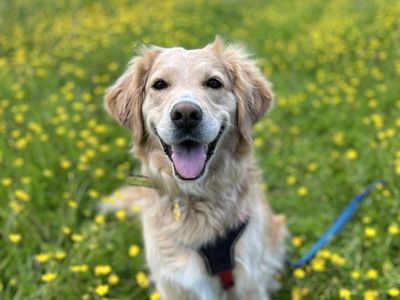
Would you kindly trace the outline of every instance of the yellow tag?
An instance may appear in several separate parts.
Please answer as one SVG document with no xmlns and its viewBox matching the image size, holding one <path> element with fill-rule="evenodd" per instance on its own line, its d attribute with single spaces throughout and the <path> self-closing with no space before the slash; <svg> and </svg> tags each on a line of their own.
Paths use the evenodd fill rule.
<svg viewBox="0 0 400 300">
<path fill-rule="evenodd" d="M 175 201 L 173 207 L 173 212 L 175 221 L 178 222 L 181 218 L 181 213 L 180 206 L 178 201 Z"/>
<path fill-rule="evenodd" d="M 138 175 L 134 175 L 136 176 L 128 176 L 127 180 L 128 184 L 135 186 L 141 186 L 146 187 L 153 188 L 154 186 L 153 182 L 147 177 L 142 176 Z"/>
</svg>

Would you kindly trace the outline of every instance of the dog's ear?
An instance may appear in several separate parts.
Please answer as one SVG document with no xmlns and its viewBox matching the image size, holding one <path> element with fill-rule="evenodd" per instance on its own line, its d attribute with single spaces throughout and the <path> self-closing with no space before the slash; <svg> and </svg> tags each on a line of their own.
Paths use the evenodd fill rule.
<svg viewBox="0 0 400 300">
<path fill-rule="evenodd" d="M 109 114 L 123 126 L 127 128 L 132 132 L 135 144 L 139 144 L 143 142 L 144 138 L 144 128 L 141 110 L 145 95 L 145 90 L 144 90 L 148 75 L 154 60 L 161 51 L 161 48 L 155 47 L 149 47 L 145 48 L 142 48 L 140 54 L 131 60 L 125 73 L 118 79 L 114 85 L 107 89 L 104 101 L 104 105 Z"/>
<path fill-rule="evenodd" d="M 267 110 L 271 107 L 273 100 L 273 94 L 270 83 L 265 78 L 257 67 L 255 63 L 243 49 L 232 45 L 224 46 L 223 42 L 218 36 L 213 43 L 207 46 L 213 51 L 217 52 L 220 56 L 228 73 L 233 85 L 233 91 L 237 101 L 237 124 L 240 135 L 247 144 L 251 143 L 251 128 L 257 121 L 261 119 Z"/>
</svg>

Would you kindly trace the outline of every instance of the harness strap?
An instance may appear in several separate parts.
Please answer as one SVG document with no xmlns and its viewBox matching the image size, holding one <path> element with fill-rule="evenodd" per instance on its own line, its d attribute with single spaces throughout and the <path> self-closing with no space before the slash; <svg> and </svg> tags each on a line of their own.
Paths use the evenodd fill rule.
<svg viewBox="0 0 400 300">
<path fill-rule="evenodd" d="M 204 262 L 208 273 L 212 276 L 218 275 L 221 284 L 224 289 L 228 289 L 234 285 L 233 271 L 235 263 L 234 256 L 234 246 L 244 231 L 248 223 L 248 219 L 237 227 L 226 232 L 223 236 L 219 236 L 215 241 L 203 245 L 198 251 Z"/>
</svg>

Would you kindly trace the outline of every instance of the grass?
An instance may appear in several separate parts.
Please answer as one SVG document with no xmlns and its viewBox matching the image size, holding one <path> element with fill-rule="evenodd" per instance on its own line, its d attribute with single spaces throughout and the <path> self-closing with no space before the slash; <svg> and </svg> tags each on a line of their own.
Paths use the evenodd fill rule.
<svg viewBox="0 0 400 300">
<path fill-rule="evenodd" d="M 286 215 L 292 237 L 289 256 L 296 259 L 308 249 L 352 197 L 366 185 L 381 177 L 388 183 L 372 193 L 345 229 L 309 266 L 282 274 L 283 287 L 276 299 L 383 299 L 400 298 L 400 233 L 400 139 L 400 6 L 398 1 L 319 1 L 315 0 L 291 1 L 194 1 L 35 1 L 2 1 L 0 10 L 0 299 L 158 299 L 150 284 L 144 262 L 140 228 L 136 220 L 126 218 L 122 212 L 104 218 L 96 213 L 96 204 L 123 183 L 128 170 L 137 168 L 138 164 L 128 153 L 130 136 L 105 114 L 101 104 L 104 90 L 122 73 L 136 46 L 143 43 L 171 46 L 200 47 L 212 41 L 216 33 L 231 41 L 243 43 L 257 57 L 264 73 L 273 82 L 278 101 L 271 112 L 254 130 L 257 159 L 264 172 L 266 193 L 275 210 Z"/>
</svg>

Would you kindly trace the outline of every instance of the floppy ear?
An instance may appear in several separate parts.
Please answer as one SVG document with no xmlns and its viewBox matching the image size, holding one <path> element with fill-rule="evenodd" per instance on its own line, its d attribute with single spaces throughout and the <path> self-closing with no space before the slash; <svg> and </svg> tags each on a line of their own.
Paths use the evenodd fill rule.
<svg viewBox="0 0 400 300">
<path fill-rule="evenodd" d="M 221 39 L 217 37 L 215 41 L 209 47 L 220 54 L 233 85 L 233 92 L 237 101 L 237 122 L 239 132 L 243 140 L 250 145 L 251 141 L 251 129 L 254 124 L 264 116 L 265 112 L 271 107 L 273 100 L 273 94 L 270 83 L 268 82 L 257 67 L 254 61 L 250 59 L 248 54 L 242 49 L 231 45 L 225 47 Z"/>
<path fill-rule="evenodd" d="M 144 90 L 148 74 L 157 55 L 161 52 L 161 48 L 155 47 L 141 49 L 141 54 L 133 58 L 128 65 L 128 67 L 124 74 L 118 79 L 114 85 L 107 89 L 104 101 L 104 105 L 109 114 L 123 126 L 132 131 L 135 144 L 139 144 L 143 142 L 144 138 L 144 130 L 143 119 L 141 109 L 144 99 Z"/>
</svg>

